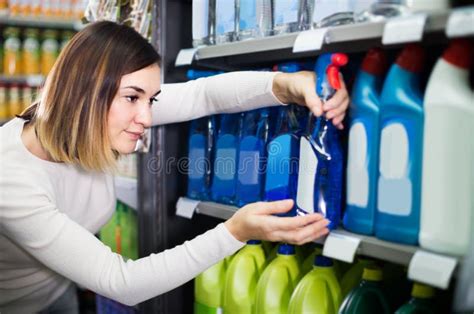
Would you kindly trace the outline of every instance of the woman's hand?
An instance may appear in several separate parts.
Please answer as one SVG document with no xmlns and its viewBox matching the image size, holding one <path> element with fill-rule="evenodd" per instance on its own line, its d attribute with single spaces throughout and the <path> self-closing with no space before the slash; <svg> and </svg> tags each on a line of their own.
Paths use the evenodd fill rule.
<svg viewBox="0 0 474 314">
<path fill-rule="evenodd" d="M 324 105 L 316 93 L 316 76 L 314 72 L 306 71 L 292 73 L 279 73 L 275 75 L 272 88 L 275 95 L 282 103 L 295 103 L 301 105 L 306 106 L 317 116 L 325 115 L 327 119 L 332 119 L 332 123 L 339 129 L 343 129 L 342 123 L 349 105 L 349 96 L 342 75 L 341 80 L 342 86 L 329 101 L 327 101 Z"/>
<path fill-rule="evenodd" d="M 293 200 L 282 200 L 284 201 L 266 202 L 259 202 L 250 204 L 239 209 L 225 224 L 228 229 L 235 238 L 243 242 L 253 239 L 260 240 L 265 240 L 275 242 L 284 242 L 299 245 L 313 241 L 325 235 L 330 231 L 326 227 L 330 222 L 319 214 L 312 214 L 304 216 L 290 217 L 278 217 L 272 215 L 287 212 L 293 207 Z"/>
</svg>

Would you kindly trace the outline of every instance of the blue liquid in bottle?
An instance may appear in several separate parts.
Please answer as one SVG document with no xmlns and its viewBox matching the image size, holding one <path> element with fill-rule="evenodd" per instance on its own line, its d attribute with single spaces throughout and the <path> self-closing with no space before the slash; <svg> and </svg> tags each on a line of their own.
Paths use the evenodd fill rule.
<svg viewBox="0 0 474 314">
<path fill-rule="evenodd" d="M 239 162 L 236 185 L 236 202 L 239 207 L 243 206 L 249 203 L 257 202 L 262 200 L 265 176 L 264 172 L 266 164 L 266 147 L 270 133 L 270 125 L 271 113 L 274 109 L 266 108 L 265 109 L 255 110 L 244 113 L 242 119 L 239 149 Z"/>
<path fill-rule="evenodd" d="M 213 176 L 211 192 L 213 200 L 220 203 L 232 205 L 235 205 L 236 181 L 236 177 L 237 173 L 236 169 L 238 164 L 238 150 L 240 118 L 242 114 L 238 113 L 234 114 L 224 114 L 220 116 L 219 128 L 217 137 L 215 157 L 213 165 L 214 174 Z"/>
</svg>

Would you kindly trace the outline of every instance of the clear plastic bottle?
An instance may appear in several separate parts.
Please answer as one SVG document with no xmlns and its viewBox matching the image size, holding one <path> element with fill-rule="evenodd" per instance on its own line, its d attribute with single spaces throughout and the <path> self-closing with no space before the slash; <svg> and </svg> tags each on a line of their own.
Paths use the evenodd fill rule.
<svg viewBox="0 0 474 314">
<path fill-rule="evenodd" d="M 353 14 L 354 1 L 350 0 L 312 0 L 314 4 L 313 7 L 313 25 L 316 27 L 320 27 L 335 26 L 345 24 L 354 23 L 354 12 Z"/>
<path fill-rule="evenodd" d="M 211 45 L 215 43 L 215 15 L 214 17 L 215 9 L 215 0 L 193 0 L 192 7 L 192 28 L 193 46 L 196 47 L 208 45 Z"/>
<path fill-rule="evenodd" d="M 300 7 L 300 0 L 273 0 L 273 34 L 275 35 L 289 33 L 294 32 L 298 30 L 298 18 Z"/>
<path fill-rule="evenodd" d="M 243 40 L 269 36 L 272 34 L 272 0 L 237 0 L 237 7 L 238 21 L 237 26 L 238 40 Z"/>
<path fill-rule="evenodd" d="M 314 0 L 300 0 L 299 10 L 298 15 L 298 30 L 307 30 L 313 28 L 313 24 L 312 22 L 313 18 L 314 6 Z"/>
<path fill-rule="evenodd" d="M 216 44 L 219 44 L 234 41 L 235 37 L 236 23 L 236 0 L 216 0 L 215 13 L 215 31 L 216 35 L 215 40 Z"/>
</svg>

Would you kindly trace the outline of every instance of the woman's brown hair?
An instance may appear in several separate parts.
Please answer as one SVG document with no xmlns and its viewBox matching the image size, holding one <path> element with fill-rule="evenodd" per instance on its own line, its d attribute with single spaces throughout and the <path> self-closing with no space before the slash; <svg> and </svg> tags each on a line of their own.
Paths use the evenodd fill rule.
<svg viewBox="0 0 474 314">
<path fill-rule="evenodd" d="M 112 102 L 118 90 L 122 76 L 139 70 L 151 65 L 160 63 L 160 56 L 152 46 L 132 28 L 107 21 L 103 21 L 89 25 L 75 35 L 61 53 L 46 80 L 39 101 L 25 110 L 19 117 L 28 120 L 33 124 L 40 144 L 54 161 L 77 164 L 87 170 L 104 171 L 113 167 L 118 154 L 112 149 L 107 131 L 107 115 Z"/>
</svg>

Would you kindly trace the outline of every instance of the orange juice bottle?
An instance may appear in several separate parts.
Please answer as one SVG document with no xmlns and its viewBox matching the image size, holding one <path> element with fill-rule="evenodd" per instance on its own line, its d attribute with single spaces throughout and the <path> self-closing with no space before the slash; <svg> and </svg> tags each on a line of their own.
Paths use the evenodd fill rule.
<svg viewBox="0 0 474 314">
<path fill-rule="evenodd" d="M 42 0 L 41 3 L 41 14 L 46 17 L 52 17 L 53 15 L 53 0 Z"/>
<path fill-rule="evenodd" d="M 33 102 L 34 101 L 33 96 L 33 89 L 32 87 L 28 85 L 24 85 L 22 88 L 21 93 L 22 91 L 22 99 L 23 107 L 22 105 L 23 110 L 24 110 L 30 106 Z"/>
<path fill-rule="evenodd" d="M 68 43 L 74 35 L 74 32 L 72 31 L 63 31 L 62 33 L 60 46 L 60 50 L 61 52 Z"/>
<path fill-rule="evenodd" d="M 59 50 L 59 44 L 57 40 L 57 31 L 53 30 L 46 30 L 43 34 L 43 41 L 41 47 L 41 72 L 44 76 L 48 75 L 54 64 L 58 56 Z"/>
<path fill-rule="evenodd" d="M 36 29 L 26 29 L 23 43 L 22 56 L 23 66 L 22 70 L 23 74 L 30 75 L 40 74 L 40 46 L 38 38 L 39 36 L 39 31 Z"/>
<path fill-rule="evenodd" d="M 7 10 L 8 8 L 8 0 L 0 0 L 0 10 Z"/>
<path fill-rule="evenodd" d="M 18 16 L 20 14 L 21 0 L 10 0 L 9 3 L 9 5 L 10 15 L 14 16 Z"/>
<path fill-rule="evenodd" d="M 19 7 L 19 15 L 25 17 L 30 15 L 31 13 L 31 5 L 30 0 L 20 0 Z"/>
<path fill-rule="evenodd" d="M 5 41 L 4 44 L 4 74 L 8 76 L 12 76 L 21 74 L 21 42 L 19 38 L 19 28 L 9 27 L 5 29 L 4 34 Z"/>
<path fill-rule="evenodd" d="M 41 0 L 30 0 L 31 14 L 32 16 L 37 17 L 41 15 L 42 13 L 42 5 Z"/>
<path fill-rule="evenodd" d="M 7 99 L 7 90 L 5 85 L 1 83 L 0 84 L 0 120 L 5 120 L 9 118 L 10 116 L 8 104 Z"/>
<path fill-rule="evenodd" d="M 14 117 L 13 116 L 21 113 L 23 108 L 23 104 L 20 98 L 20 90 L 18 85 L 16 84 L 11 84 L 9 90 L 9 102 L 8 100 L 9 110 L 10 116 Z"/>
</svg>

